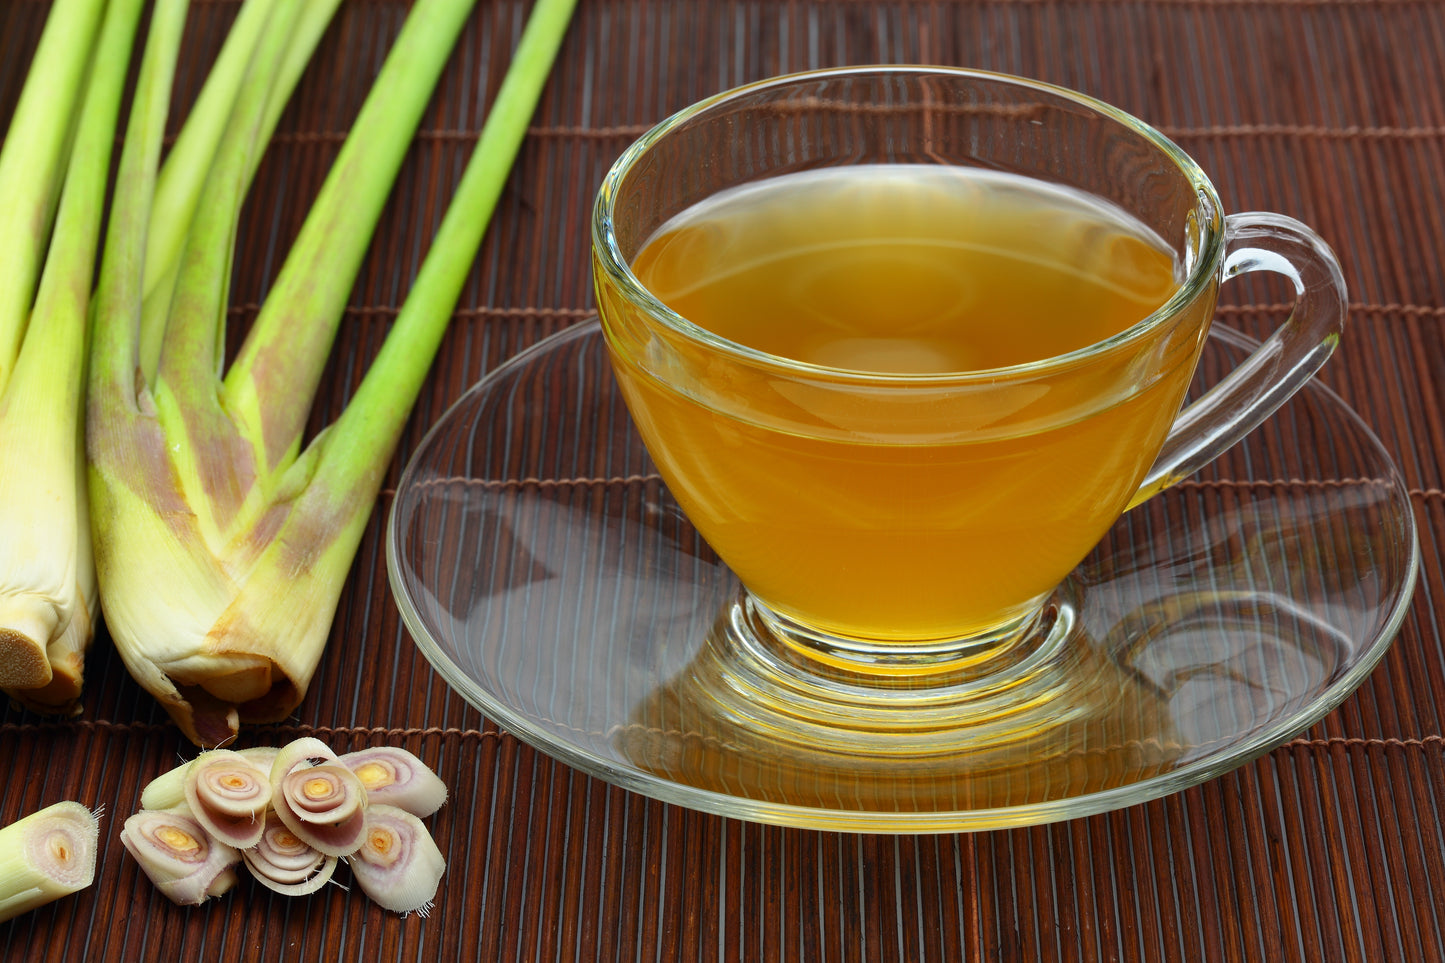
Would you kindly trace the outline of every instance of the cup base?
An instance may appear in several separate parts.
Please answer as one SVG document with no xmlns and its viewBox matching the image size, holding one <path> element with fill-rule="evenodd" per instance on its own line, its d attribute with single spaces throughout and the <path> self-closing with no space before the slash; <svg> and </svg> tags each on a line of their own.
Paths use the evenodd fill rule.
<svg viewBox="0 0 1445 963">
<path fill-rule="evenodd" d="M 747 732 L 801 748 L 879 757 L 905 754 L 910 757 L 1004 751 L 1045 738 L 1127 697 L 1139 699 L 1138 680 L 1124 676 L 1109 660 L 1098 659 L 1080 627 L 1081 587 L 1070 579 L 1049 595 L 1034 612 L 1004 630 L 958 644 L 889 653 L 828 646 L 825 638 L 782 620 L 742 589 L 723 607 L 705 644 L 685 675 L 693 704 L 705 706 L 717 731 Z"/>
<path fill-rule="evenodd" d="M 1045 595 L 1021 607 L 1022 614 L 989 631 L 950 638 L 909 641 L 868 639 L 830 634 L 788 617 L 744 589 L 736 602 L 739 632 L 787 650 L 776 652 L 778 658 L 795 659 L 810 671 L 848 681 L 887 686 L 893 676 L 902 687 L 913 688 L 922 678 L 927 685 L 960 684 L 970 680 L 985 680 L 1028 661 L 1047 640 L 1069 630 L 1073 609 L 1066 596 L 1070 590 L 1063 587 L 1053 595 Z"/>
</svg>

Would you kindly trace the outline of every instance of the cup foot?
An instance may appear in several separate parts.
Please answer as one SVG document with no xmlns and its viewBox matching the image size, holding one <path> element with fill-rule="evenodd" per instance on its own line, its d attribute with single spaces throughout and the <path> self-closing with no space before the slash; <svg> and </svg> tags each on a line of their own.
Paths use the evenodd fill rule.
<svg viewBox="0 0 1445 963">
<path fill-rule="evenodd" d="M 829 634 L 787 617 L 744 589 L 733 602 L 734 612 L 730 618 L 740 642 L 768 648 L 774 658 L 796 664 L 800 670 L 844 681 L 874 686 L 911 688 L 986 682 L 1036 659 L 1050 639 L 1060 639 L 1071 630 L 1075 608 L 1072 586 L 1066 585 L 1019 608 L 1022 614 L 987 632 L 935 640 L 909 641 L 863 639 Z"/>
<path fill-rule="evenodd" d="M 1033 752 L 1038 742 L 1116 705 L 1121 699 L 1148 700 L 1147 687 L 1103 657 L 1083 634 L 1078 617 L 1082 588 L 1068 580 L 1022 622 L 990 637 L 986 655 L 979 657 L 980 639 L 971 640 L 966 649 L 895 657 L 882 672 L 874 662 L 848 664 L 833 651 L 818 652 L 815 635 L 802 641 L 743 590 L 724 606 L 705 643 L 681 680 L 696 705 L 705 706 L 715 732 L 749 733 L 800 748 L 878 757 L 946 755 L 995 751 L 1007 753 L 1027 744 Z"/>
</svg>

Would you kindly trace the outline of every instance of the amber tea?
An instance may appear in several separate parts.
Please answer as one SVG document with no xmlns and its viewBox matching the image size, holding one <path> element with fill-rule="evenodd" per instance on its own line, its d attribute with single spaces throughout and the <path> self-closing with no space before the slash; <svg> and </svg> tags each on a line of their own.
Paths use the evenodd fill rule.
<svg viewBox="0 0 1445 963">
<path fill-rule="evenodd" d="M 1131 353 L 1084 373 L 1053 369 L 1001 391 L 979 375 L 947 388 L 951 376 L 1055 358 L 1109 339 L 1154 312 L 1178 289 L 1181 271 L 1170 248 L 1122 210 L 1088 195 L 1016 175 L 950 166 L 864 165 L 784 175 L 713 196 L 668 222 L 639 251 L 631 267 L 641 284 L 686 320 L 738 345 L 838 372 L 813 388 L 698 360 L 695 388 L 666 384 L 623 356 L 615 359 L 620 381 L 649 448 L 688 517 L 755 596 L 778 614 L 836 635 L 877 640 L 946 640 L 988 631 L 1030 612 L 1091 549 L 1130 501 L 1173 421 L 1193 367 L 1192 345 L 1142 367 L 1137 383 L 1127 384 Z M 925 374 L 940 386 L 924 399 L 889 398 L 888 377 Z M 1117 401 L 1099 401 L 1122 379 Z M 703 352 L 681 343 L 670 350 Z"/>
<path fill-rule="evenodd" d="M 943 373 L 1009 366 L 1059 355 L 1099 342 L 1147 316 L 1172 294 L 1178 283 L 1172 252 L 1128 215 L 1093 198 L 1016 175 L 967 168 L 913 165 L 871 165 L 788 175 L 713 197 L 675 219 L 644 246 L 632 266 L 642 284 L 687 319 L 730 340 L 770 353 L 824 366 L 882 372 Z"/>
</svg>

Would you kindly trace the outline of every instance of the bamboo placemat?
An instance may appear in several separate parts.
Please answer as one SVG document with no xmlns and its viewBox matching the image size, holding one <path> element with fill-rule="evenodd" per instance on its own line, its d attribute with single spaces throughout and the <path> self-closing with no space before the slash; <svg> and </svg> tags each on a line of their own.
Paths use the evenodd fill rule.
<svg viewBox="0 0 1445 963">
<path fill-rule="evenodd" d="M 247 732 L 249 743 L 314 733 L 342 750 L 382 741 L 405 745 L 436 766 L 454 794 L 431 824 L 450 865 L 432 916 L 400 918 L 339 887 L 289 901 L 248 883 L 202 909 L 174 908 L 151 888 L 115 836 L 145 782 L 191 751 L 101 638 L 91 658 L 83 714 L 59 721 L 0 707 L 0 823 L 66 797 L 106 808 L 96 885 L 0 927 L 0 958 L 11 960 L 1000 959 L 1429 960 L 1445 953 L 1445 580 L 1445 216 L 1445 4 L 1437 0 L 704 0 L 690 3 L 584 0 L 360 550 L 314 687 L 290 724 Z M 1168 132 L 1212 174 L 1229 210 L 1277 210 L 1313 224 L 1339 251 L 1351 289 L 1351 324 L 1324 377 L 1377 431 L 1402 468 L 1421 530 L 1424 572 L 1410 615 L 1382 665 L 1339 710 L 1267 757 L 1189 791 L 1110 814 L 1050 826 L 967 835 L 877 837 L 778 829 L 698 814 L 615 789 L 550 760 L 501 731 L 449 690 L 410 642 L 388 591 L 381 535 L 399 469 L 428 428 L 473 381 L 519 349 L 589 313 L 587 208 L 606 166 L 634 137 L 671 111 L 725 87 L 789 70 L 866 62 L 934 62 L 996 69 L 1064 84 L 1117 104 Z M 504 71 L 530 5 L 522 0 L 480 0 L 417 139 L 351 302 L 313 420 L 319 426 L 338 414 L 400 305 Z M 234 328 L 250 321 L 408 6 L 404 1 L 354 0 L 344 5 L 282 122 L 247 209 L 232 294 Z M 43 0 L 8 0 L 0 6 L 0 118 L 7 121 L 48 6 Z M 187 107 L 238 6 L 234 0 L 196 0 L 177 83 L 179 108 Z M 1222 319 L 1255 334 L 1279 323 L 1285 310 L 1268 291 L 1226 289 Z"/>
</svg>

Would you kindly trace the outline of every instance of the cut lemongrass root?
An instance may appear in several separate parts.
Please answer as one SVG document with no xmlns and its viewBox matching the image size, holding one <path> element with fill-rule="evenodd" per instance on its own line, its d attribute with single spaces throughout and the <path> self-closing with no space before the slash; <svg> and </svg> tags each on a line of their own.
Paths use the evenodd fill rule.
<svg viewBox="0 0 1445 963">
<path fill-rule="evenodd" d="M 120 169 L 128 198 L 115 204 L 97 299 L 89 385 L 88 447 L 96 560 L 108 629 L 131 674 L 161 702 L 189 739 L 202 746 L 226 745 L 244 722 L 280 721 L 300 703 L 320 660 L 345 581 L 403 428 L 444 334 L 568 23 L 575 0 L 538 0 L 459 188 L 386 342 L 339 420 L 302 447 L 310 407 L 377 220 L 472 0 L 417 0 L 233 364 L 221 378 L 229 274 L 242 204 L 271 121 L 269 85 L 294 61 L 287 37 L 262 29 L 202 182 L 203 195 L 179 251 L 159 349 L 148 348 L 153 322 L 139 309 L 167 85 L 161 85 L 176 53 L 142 76 Z M 171 587 L 159 600 L 155 585 Z"/>
<path fill-rule="evenodd" d="M 173 902 L 183 905 L 197 905 L 232 888 L 238 880 L 234 868 L 242 860 L 238 851 L 214 839 L 194 818 L 179 810 L 156 811 L 142 810 L 128 818 L 120 835 L 121 841 L 156 887 Z"/>
<path fill-rule="evenodd" d="M 0 921 L 6 920 L 89 886 L 93 881 L 98 845 L 98 819 L 96 814 L 77 802 L 67 801 L 54 804 L 0 829 Z"/>
<path fill-rule="evenodd" d="M 445 860 L 429 833 L 419 819 L 406 811 L 378 804 L 368 811 L 366 832 L 363 846 L 347 860 L 357 882 L 369 897 L 383 907 L 403 914 L 415 912 L 425 916 L 434 901 L 445 867 Z"/>
<path fill-rule="evenodd" d="M 91 548 L 83 451 L 83 406 L 91 288 L 121 97 L 142 0 L 56 0 L 0 152 L 0 393 L 0 684 L 15 701 L 37 712 L 79 712 L 84 660 L 98 618 L 96 578 Z"/>
</svg>

